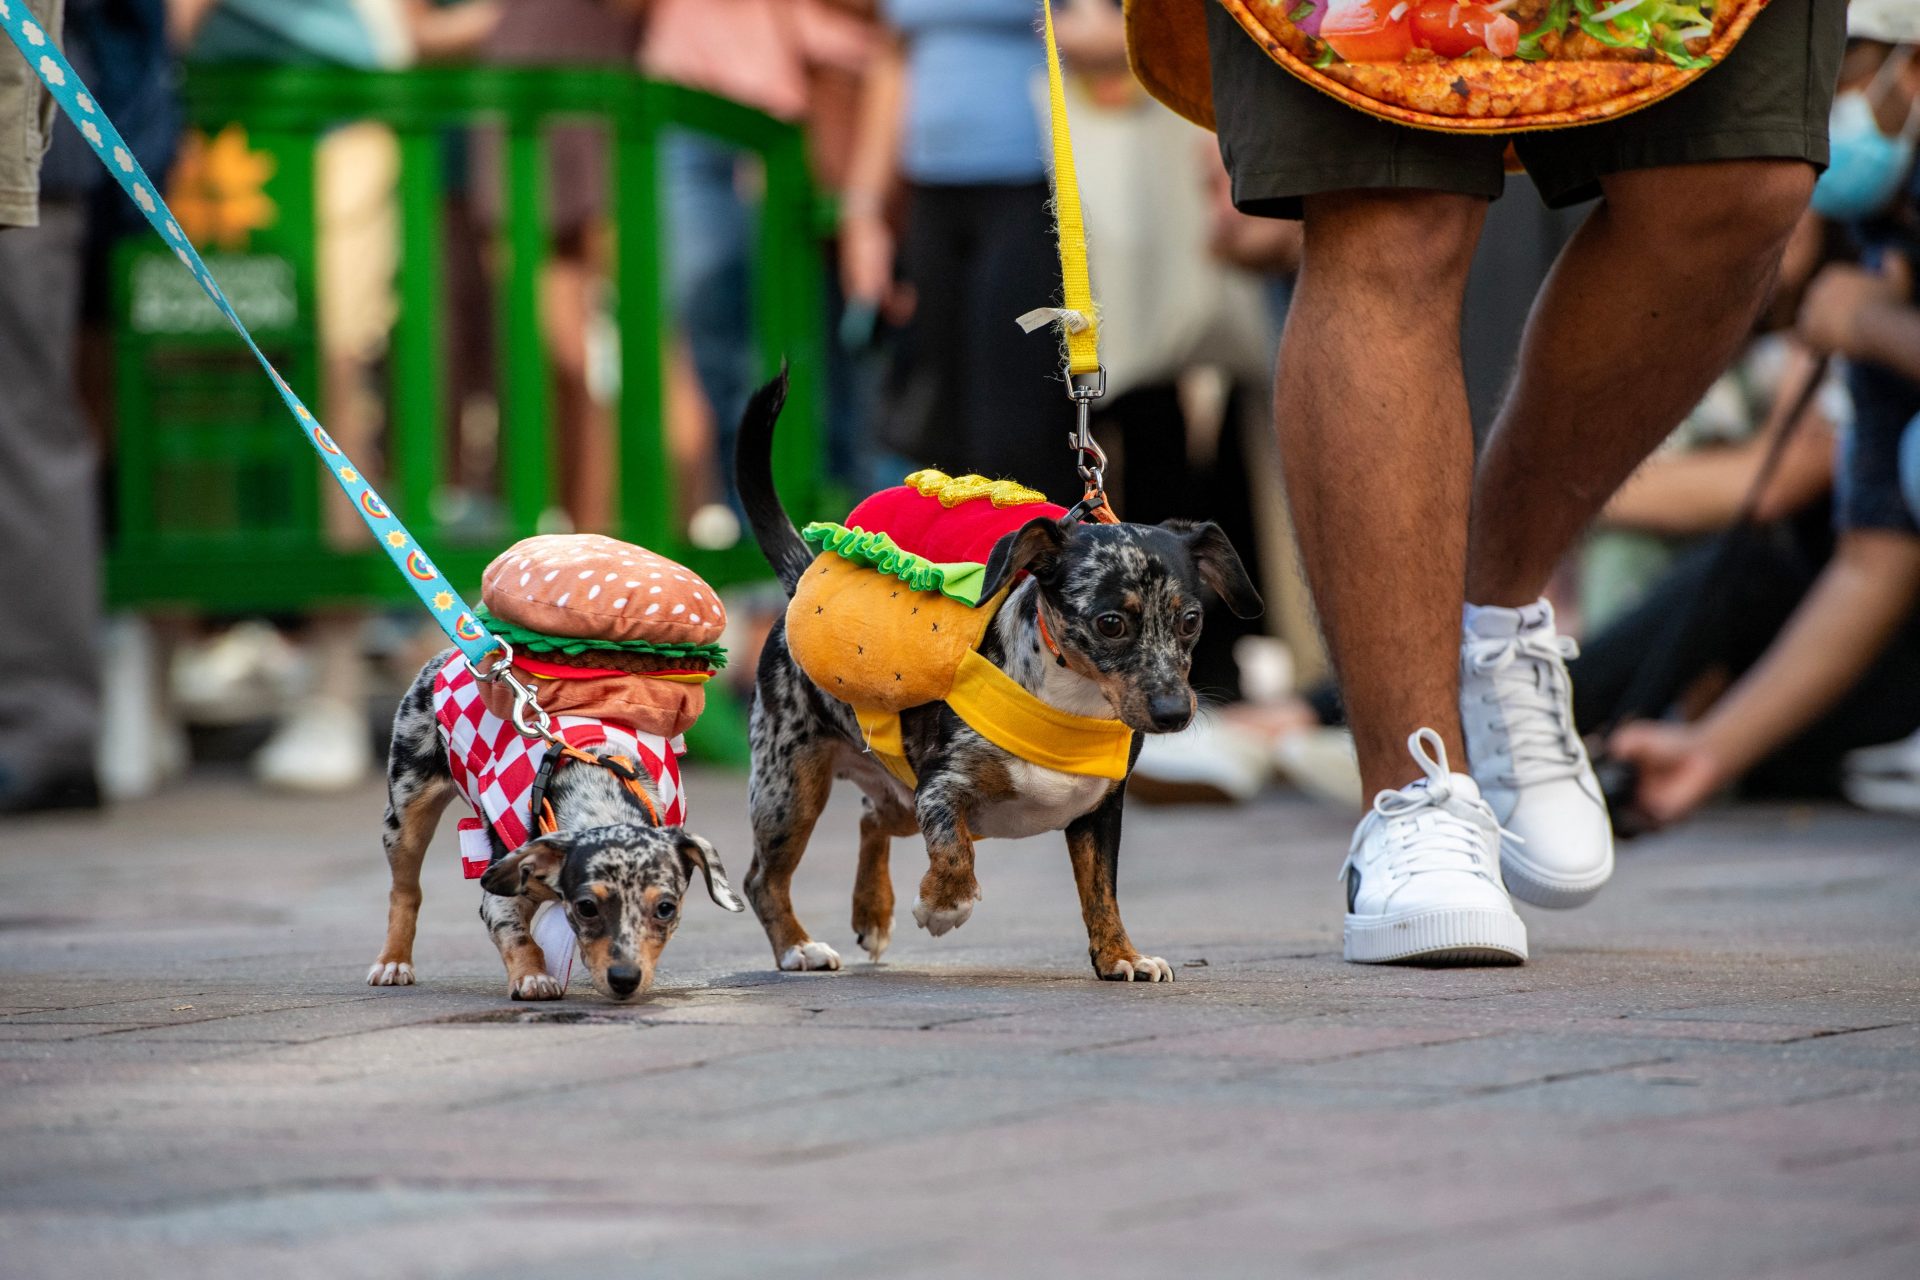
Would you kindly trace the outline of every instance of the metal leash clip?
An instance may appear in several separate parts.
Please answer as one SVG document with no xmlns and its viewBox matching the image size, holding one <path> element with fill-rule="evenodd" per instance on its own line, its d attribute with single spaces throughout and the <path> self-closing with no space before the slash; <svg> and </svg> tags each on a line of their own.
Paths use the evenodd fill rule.
<svg viewBox="0 0 1920 1280">
<path fill-rule="evenodd" d="M 517 731 L 526 737 L 540 739 L 551 745 L 562 745 L 562 740 L 553 732 L 551 716 L 539 702 L 537 692 L 512 672 L 514 653 L 510 642 L 495 636 L 500 648 L 500 656 L 485 669 L 474 668 L 475 679 L 483 683 L 505 682 L 513 691 L 514 697 L 511 719 Z"/>
<path fill-rule="evenodd" d="M 1069 446 L 1076 451 L 1078 471 L 1085 485 L 1083 498 L 1070 513 L 1070 520 L 1079 521 L 1108 508 L 1103 475 L 1109 458 L 1093 436 L 1090 423 L 1091 403 L 1105 394 L 1107 373 L 1101 364 L 1091 374 L 1075 374 L 1069 365 L 1064 371 L 1068 395 L 1074 401 L 1076 409 L 1076 428 L 1069 436 Z"/>
</svg>

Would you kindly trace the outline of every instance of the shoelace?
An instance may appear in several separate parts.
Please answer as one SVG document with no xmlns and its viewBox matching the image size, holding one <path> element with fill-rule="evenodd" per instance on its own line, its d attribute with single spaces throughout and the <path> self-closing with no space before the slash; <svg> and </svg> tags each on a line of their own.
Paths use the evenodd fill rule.
<svg viewBox="0 0 1920 1280">
<path fill-rule="evenodd" d="M 1408 738 L 1408 748 L 1425 775 L 1424 781 L 1400 790 L 1381 790 L 1373 800 L 1372 811 L 1388 826 L 1393 849 L 1380 865 L 1391 876 L 1409 876 L 1429 871 L 1470 871 L 1490 878 L 1482 828 L 1446 807 L 1453 794 L 1448 756 L 1438 733 L 1423 727 Z M 1337 876 L 1344 882 L 1363 840 L 1358 831 Z M 1503 830 L 1499 834 L 1517 844 L 1520 838 Z"/>
<path fill-rule="evenodd" d="M 1497 703 L 1505 714 L 1510 771 L 1504 780 L 1514 786 L 1524 768 L 1530 781 L 1547 781 L 1579 774 L 1584 758 L 1569 712 L 1569 701 L 1562 677 L 1565 661 L 1579 656 L 1578 644 L 1571 638 L 1541 631 L 1510 637 L 1475 637 L 1468 642 L 1467 657 L 1474 671 L 1489 678 L 1495 691 L 1483 700 Z"/>
</svg>

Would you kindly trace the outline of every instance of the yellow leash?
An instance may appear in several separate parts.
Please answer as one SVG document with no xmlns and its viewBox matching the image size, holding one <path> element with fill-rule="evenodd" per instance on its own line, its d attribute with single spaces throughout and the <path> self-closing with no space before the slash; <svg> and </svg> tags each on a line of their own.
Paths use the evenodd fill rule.
<svg viewBox="0 0 1920 1280">
<path fill-rule="evenodd" d="M 1058 318 L 1064 330 L 1068 356 L 1067 368 L 1071 375 L 1096 375 L 1100 369 L 1098 349 L 1098 312 L 1092 295 L 1085 234 L 1061 65 L 1055 35 L 1051 0 L 1043 0 L 1050 109 L 1051 139 L 1054 161 L 1053 177 L 1064 306 Z"/>
<path fill-rule="evenodd" d="M 1063 306 L 1035 309 L 1017 319 L 1028 333 L 1046 323 L 1059 323 L 1068 353 L 1065 369 L 1067 392 L 1076 405 L 1077 422 L 1069 443 L 1078 456 L 1078 469 L 1086 487 L 1082 498 L 1070 517 L 1108 523 L 1117 521 L 1104 492 L 1105 453 L 1091 435 L 1090 403 L 1105 393 L 1105 371 L 1099 360 L 1098 339 L 1099 314 L 1091 290 L 1087 247 L 1061 66 L 1055 34 L 1051 0 L 1043 0 L 1050 111 L 1054 201 L 1063 290 Z"/>
</svg>

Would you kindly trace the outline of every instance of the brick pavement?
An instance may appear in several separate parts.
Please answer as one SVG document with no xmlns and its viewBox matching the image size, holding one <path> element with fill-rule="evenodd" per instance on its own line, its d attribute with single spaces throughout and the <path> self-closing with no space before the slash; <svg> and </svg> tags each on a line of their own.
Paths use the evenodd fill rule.
<svg viewBox="0 0 1920 1280">
<path fill-rule="evenodd" d="M 1581 913 L 1527 913 L 1536 959 L 1520 970 L 1431 971 L 1347 967 L 1338 960 L 1340 816 L 1283 798 L 1235 811 L 1135 810 L 1122 863 L 1122 902 L 1135 940 L 1178 967 L 1174 987 L 1117 987 L 1090 979 L 1068 865 L 1056 838 L 982 848 L 983 904 L 960 932 L 934 941 L 901 916 L 887 964 L 830 975 L 776 975 L 756 924 L 693 901 L 650 1003 L 622 1008 L 579 993 L 557 1006 L 513 1006 L 444 832 L 429 861 L 417 988 L 373 991 L 360 982 L 382 934 L 385 883 L 373 789 L 336 801 L 264 799 L 235 781 L 208 779 L 109 816 L 14 822 L 0 844 L 0 1275 L 12 1276 L 1198 1276 L 1915 1277 L 1920 1267 L 1920 825 L 1830 810 L 1736 809 L 1625 852 L 1616 884 Z M 847 955 L 855 803 L 838 800 L 796 886 L 803 920 Z M 739 783 L 710 773 L 692 778 L 696 815 L 740 876 L 748 863 Z M 895 863 L 905 902 L 923 863 L 902 841 Z"/>
</svg>

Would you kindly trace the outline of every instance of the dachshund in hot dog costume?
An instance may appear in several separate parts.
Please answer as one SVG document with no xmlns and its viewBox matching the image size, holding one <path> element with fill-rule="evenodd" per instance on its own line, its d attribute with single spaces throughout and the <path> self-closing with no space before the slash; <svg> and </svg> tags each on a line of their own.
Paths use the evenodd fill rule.
<svg viewBox="0 0 1920 1280">
<path fill-rule="evenodd" d="M 837 970 L 841 957 L 800 925 L 790 899 L 791 880 L 835 777 L 851 778 L 866 795 L 852 914 L 854 938 L 876 961 L 890 944 L 894 901 L 888 858 L 893 837 L 920 834 L 931 860 L 912 913 L 936 937 L 966 922 L 980 896 L 974 868 L 975 839 L 1065 831 L 1096 972 L 1104 980 L 1172 981 L 1172 967 L 1134 947 L 1120 918 L 1115 883 L 1125 785 L 1142 734 L 1178 731 L 1196 709 L 1187 674 L 1206 603 L 1217 598 L 1240 617 L 1258 616 L 1262 603 L 1226 536 L 1213 523 L 1084 524 L 1020 485 L 924 471 L 860 504 L 843 522 L 795 529 L 773 490 L 771 438 L 786 388 L 783 378 L 757 392 L 742 424 L 735 478 L 759 545 L 792 599 L 761 654 L 751 728 L 753 762 L 749 804 L 756 850 L 743 886 L 783 970 Z"/>
</svg>

